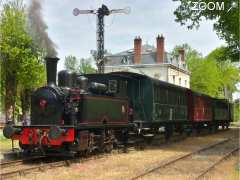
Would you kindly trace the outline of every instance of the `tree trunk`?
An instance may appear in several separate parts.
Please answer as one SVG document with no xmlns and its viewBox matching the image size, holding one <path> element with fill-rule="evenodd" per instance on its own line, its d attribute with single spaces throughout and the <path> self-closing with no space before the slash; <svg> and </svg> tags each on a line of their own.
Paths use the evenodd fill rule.
<svg viewBox="0 0 240 180">
<path fill-rule="evenodd" d="M 30 110 L 30 105 L 31 93 L 31 89 L 25 89 L 21 91 L 21 100 L 22 114 L 21 121 L 24 123 L 28 122 L 27 121 L 28 118 L 29 120 Z"/>
<path fill-rule="evenodd" d="M 14 123 L 14 112 L 15 108 L 16 92 L 16 87 L 17 85 L 15 76 L 11 74 L 7 74 L 6 76 L 5 93 L 5 118 L 6 122 L 13 121 Z"/>
</svg>

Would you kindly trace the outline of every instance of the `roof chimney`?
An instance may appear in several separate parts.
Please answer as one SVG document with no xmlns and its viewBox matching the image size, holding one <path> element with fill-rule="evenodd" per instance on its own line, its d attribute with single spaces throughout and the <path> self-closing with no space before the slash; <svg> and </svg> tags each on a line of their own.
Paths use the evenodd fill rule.
<svg viewBox="0 0 240 180">
<path fill-rule="evenodd" d="M 141 54 L 142 42 L 142 38 L 141 40 L 140 36 L 139 36 L 135 38 L 134 41 L 134 64 L 141 64 Z"/>
<path fill-rule="evenodd" d="M 163 63 L 164 61 L 164 51 L 165 53 L 164 46 L 164 39 L 163 35 L 159 36 L 159 34 L 156 39 L 157 41 L 157 55 L 156 53 L 157 60 L 156 58 L 157 63 Z"/>
<path fill-rule="evenodd" d="M 181 63 L 185 63 L 185 50 L 182 48 L 181 48 L 178 50 L 179 54 Z"/>
</svg>

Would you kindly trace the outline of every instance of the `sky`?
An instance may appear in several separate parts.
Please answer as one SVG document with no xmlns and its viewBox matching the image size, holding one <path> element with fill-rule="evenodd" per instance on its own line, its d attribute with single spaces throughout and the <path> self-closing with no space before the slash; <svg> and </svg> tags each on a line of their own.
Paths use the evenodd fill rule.
<svg viewBox="0 0 240 180">
<path fill-rule="evenodd" d="M 42 12 L 45 20 L 48 26 L 48 31 L 50 38 L 56 43 L 58 55 L 61 59 L 57 69 L 60 70 L 64 68 L 63 64 L 65 56 L 73 55 L 79 58 L 83 58 L 90 57 L 90 51 L 96 49 L 96 18 L 93 14 L 85 15 L 73 16 L 72 11 L 74 8 L 85 9 L 96 9 L 103 4 L 107 5 L 110 9 L 130 7 L 131 9 L 131 13 L 127 15 L 123 14 L 113 14 L 105 18 L 105 48 L 112 53 L 116 53 L 122 51 L 133 48 L 133 41 L 134 37 L 139 36 L 142 38 L 142 42 L 152 45 L 156 45 L 156 38 L 158 34 L 162 34 L 165 38 L 165 47 L 166 51 L 171 51 L 175 45 L 186 43 L 203 54 L 204 56 L 216 48 L 224 44 L 224 41 L 219 39 L 213 29 L 213 22 L 207 21 L 203 21 L 199 29 L 197 30 L 189 30 L 184 26 L 180 26 L 180 24 L 175 22 L 175 17 L 173 13 L 179 3 L 171 0 L 137 0 L 85 0 L 45 0 L 43 3 L 43 8 Z"/>
<path fill-rule="evenodd" d="M 133 48 L 133 41 L 136 36 L 141 36 L 143 44 L 146 43 L 156 46 L 156 38 L 158 34 L 162 34 L 165 38 L 165 50 L 168 52 L 172 50 L 176 45 L 187 43 L 193 48 L 205 56 L 217 47 L 225 44 L 224 40 L 220 40 L 213 28 L 213 21 L 203 20 L 200 25 L 200 29 L 188 30 L 186 26 L 181 26 L 179 23 L 175 22 L 174 10 L 178 7 L 179 3 L 171 0 L 89 0 L 43 0 L 43 15 L 48 27 L 48 32 L 50 37 L 55 43 L 57 47 L 58 57 L 61 59 L 58 65 L 58 71 L 64 69 L 64 58 L 69 55 L 73 55 L 79 58 L 86 58 L 91 56 L 90 51 L 92 50 L 96 50 L 96 16 L 91 14 L 85 15 L 73 16 L 72 12 L 74 8 L 85 9 L 97 9 L 103 4 L 107 5 L 110 9 L 116 9 L 130 7 L 131 13 L 127 15 L 125 14 L 113 14 L 105 18 L 105 48 L 112 53 L 116 53 Z M 235 93 L 234 98 L 240 98 L 240 93 Z"/>
<path fill-rule="evenodd" d="M 136 36 L 141 36 L 143 44 L 147 43 L 156 46 L 156 38 L 158 34 L 162 34 L 165 38 L 165 50 L 168 52 L 172 50 L 176 45 L 187 43 L 193 48 L 200 52 L 205 56 L 217 47 L 225 44 L 224 40 L 220 40 L 213 29 L 213 21 L 209 21 L 203 20 L 200 25 L 200 29 L 188 30 L 186 26 L 181 26 L 179 23 L 175 22 L 174 10 L 178 7 L 179 3 L 171 0 L 88 0 L 41 0 L 43 8 L 42 11 L 44 19 L 48 27 L 48 32 L 50 37 L 57 47 L 58 57 L 61 59 L 58 65 L 58 71 L 64 69 L 64 58 L 69 55 L 73 55 L 79 58 L 86 58 L 91 56 L 90 51 L 96 49 L 96 18 L 93 14 L 74 16 L 72 12 L 74 8 L 85 9 L 97 9 L 103 4 L 107 5 L 110 9 L 116 9 L 130 7 L 131 9 L 131 13 L 127 15 L 123 14 L 113 14 L 105 18 L 105 48 L 112 53 L 116 53 L 133 48 L 133 41 Z M 30 0 L 23 0 L 28 5 Z"/>
</svg>

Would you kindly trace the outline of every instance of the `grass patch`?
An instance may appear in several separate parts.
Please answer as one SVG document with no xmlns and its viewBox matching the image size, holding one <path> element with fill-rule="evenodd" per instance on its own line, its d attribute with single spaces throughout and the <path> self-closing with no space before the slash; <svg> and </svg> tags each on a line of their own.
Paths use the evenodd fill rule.
<svg viewBox="0 0 240 180">
<path fill-rule="evenodd" d="M 5 152 L 11 150 L 12 146 L 12 142 L 11 140 L 4 137 L 1 129 L 0 131 L 0 152 Z M 14 141 L 14 147 L 17 148 L 18 148 L 18 142 L 16 141 Z"/>
</svg>

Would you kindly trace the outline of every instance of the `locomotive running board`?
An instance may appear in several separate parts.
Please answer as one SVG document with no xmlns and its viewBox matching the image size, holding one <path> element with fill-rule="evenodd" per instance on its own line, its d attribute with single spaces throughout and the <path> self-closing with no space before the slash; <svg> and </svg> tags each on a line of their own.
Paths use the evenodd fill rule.
<svg viewBox="0 0 240 180">
<path fill-rule="evenodd" d="M 130 124 L 104 124 L 94 125 L 80 124 L 76 126 L 76 129 L 80 130 L 89 129 L 93 129 L 100 128 L 98 129 L 112 128 L 116 129 L 121 128 L 130 128 L 134 127 L 134 124 L 132 123 L 128 123 Z"/>
</svg>

